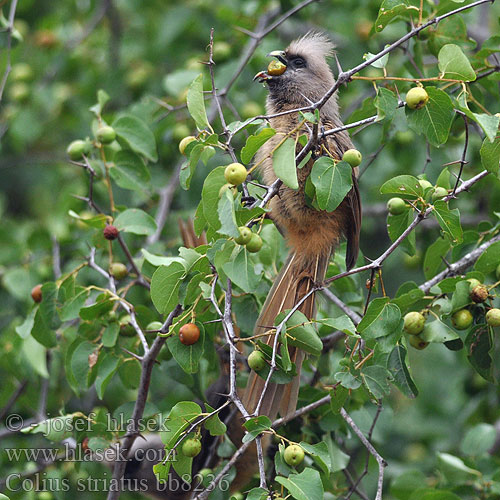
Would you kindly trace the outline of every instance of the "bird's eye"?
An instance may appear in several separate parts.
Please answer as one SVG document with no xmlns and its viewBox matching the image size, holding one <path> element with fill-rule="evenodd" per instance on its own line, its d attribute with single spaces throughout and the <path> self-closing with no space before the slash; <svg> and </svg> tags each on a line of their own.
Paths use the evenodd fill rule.
<svg viewBox="0 0 500 500">
<path fill-rule="evenodd" d="M 294 57 L 291 62 L 293 67 L 296 68 L 302 68 L 306 67 L 306 60 L 301 57 Z"/>
</svg>

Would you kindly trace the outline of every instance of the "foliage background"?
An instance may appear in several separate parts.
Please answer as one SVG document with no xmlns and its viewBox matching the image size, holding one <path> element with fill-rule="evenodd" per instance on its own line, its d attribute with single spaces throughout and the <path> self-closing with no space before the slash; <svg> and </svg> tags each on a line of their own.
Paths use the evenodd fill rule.
<svg viewBox="0 0 500 500">
<path fill-rule="evenodd" d="M 237 67 L 238 59 L 250 37 L 243 30 L 253 30 L 258 17 L 272 9 L 288 10 L 294 2 L 285 0 L 281 2 L 228 0 L 217 4 L 204 0 L 180 2 L 121 0 L 102 16 L 103 3 L 86 0 L 60 2 L 25 0 L 17 6 L 16 26 L 25 41 L 14 41 L 12 63 L 27 62 L 34 73 L 26 88 L 16 90 L 14 80 L 9 78 L 1 106 L 0 210 L 3 218 L 0 228 L 0 350 L 0 408 L 4 407 L 20 383 L 28 383 L 11 410 L 27 419 L 64 412 L 87 411 L 99 405 L 112 411 L 135 398 L 134 383 L 127 387 L 122 378 L 115 376 L 100 402 L 92 388 L 76 397 L 63 375 L 61 351 L 53 351 L 48 383 L 33 366 L 45 356 L 38 347 L 21 339 L 15 332 L 31 307 L 30 288 L 53 278 L 53 250 L 59 246 L 64 272 L 73 268 L 88 256 L 89 242 L 100 244 L 96 232 L 79 224 L 67 213 L 87 211 L 86 204 L 72 195 L 86 195 L 88 180 L 84 172 L 68 163 L 64 149 L 72 139 L 92 137 L 90 108 L 95 102 L 97 89 L 104 89 L 111 97 L 104 116 L 111 119 L 118 111 L 129 110 L 141 117 L 154 129 L 160 161 L 150 165 L 152 179 L 143 191 L 115 190 L 118 205 L 139 206 L 154 215 L 161 188 L 171 181 L 180 158 L 177 146 L 179 139 L 195 128 L 185 109 L 167 111 L 160 101 L 182 108 L 188 83 L 203 69 L 210 27 L 215 27 L 216 85 L 222 89 Z M 482 379 L 468 364 L 464 351 L 451 352 L 438 343 L 423 351 L 409 350 L 411 372 L 421 394 L 411 401 L 394 389 L 386 401 L 372 440 L 387 462 L 387 489 L 400 474 L 418 468 L 432 487 L 442 481 L 442 472 L 438 471 L 436 452 L 468 455 L 462 444 L 467 432 L 479 424 L 493 424 L 500 418 L 497 386 Z M 311 4 L 265 38 L 229 93 L 230 103 L 241 114 L 250 100 L 258 105 L 257 112 L 262 112 L 266 89 L 250 80 L 268 63 L 264 54 L 287 45 L 296 35 L 317 28 L 332 35 L 344 70 L 358 64 L 365 52 L 375 53 L 408 30 L 406 22 L 396 22 L 380 33 L 369 32 L 381 6 L 379 0 L 335 0 Z M 408 129 L 402 112 L 384 140 L 382 126 L 371 126 L 354 135 L 354 142 L 366 159 L 379 148 L 382 140 L 387 143 L 362 178 L 360 186 L 365 211 L 360 248 L 368 258 L 376 258 L 388 245 L 384 197 L 378 193 L 381 183 L 398 174 L 420 175 L 426 162 L 426 140 Z M 198 169 L 189 192 L 176 188 L 169 217 L 159 241 L 147 248 L 155 254 L 176 255 L 180 242 L 176 218 L 193 215 L 207 171 L 229 161 L 219 151 L 204 168 Z M 417 257 L 411 258 L 398 249 L 384 265 L 384 284 L 390 296 L 407 280 L 423 283 L 422 257 L 441 232 L 435 224 L 425 223 L 417 229 Z M 490 174 L 455 203 L 462 213 L 464 227 L 473 242 L 482 220 L 495 220 L 494 213 L 500 205 L 499 180 Z M 154 373 L 150 399 L 165 412 L 177 402 L 199 396 L 195 382 L 188 381 L 172 360 L 163 362 Z M 461 15 L 471 37 L 480 42 L 499 31 L 500 4 L 485 5 Z M 457 160 L 463 148 L 463 127 L 456 125 L 446 146 L 431 149 L 431 160 L 426 170 L 427 178 L 435 182 L 445 162 Z M 340 99 L 344 120 L 356 121 L 363 101 L 375 93 L 370 82 L 357 81 L 340 90 Z M 477 88 L 476 96 L 491 113 L 498 112 L 499 90 L 498 77 Z M 47 442 L 36 435 L 1 435 L 3 447 L 47 446 Z M 48 470 L 55 476 L 103 475 L 103 468 L 93 463 L 77 470 L 68 464 Z M 471 132 L 466 178 L 480 171 L 480 135 Z M 376 408 L 368 403 L 351 412 L 361 429 L 368 430 Z M 400 49 L 391 54 L 388 73 L 397 74 L 408 62 L 408 56 Z M 2 476 L 35 465 L 9 463 L 4 453 L 0 454 Z M 158 319 L 151 303 L 141 290 L 132 292 L 131 300 L 149 307 L 151 319 Z M 143 239 L 132 236 L 127 241 L 135 251 L 141 248 Z M 91 283 L 95 278 L 90 269 L 81 272 L 82 282 Z M 106 193 L 102 183 L 96 186 L 96 196 L 105 200 Z M 373 491 L 376 468 L 366 482 L 368 491 Z M 386 498 L 409 498 L 393 489 Z M 81 498 L 103 498 L 102 493 L 84 493 Z M 464 50 L 473 51 L 473 44 L 463 39 Z M 11 498 L 38 498 L 32 492 Z M 381 70 L 367 69 L 362 74 L 381 74 Z M 205 366 L 210 381 L 218 375 Z M 239 137 L 235 145 L 240 149 L 245 138 Z M 435 62 L 426 54 L 423 60 L 431 65 Z M 38 402 L 46 390 L 47 402 Z M 5 49 L 1 56 L 5 65 L 7 54 Z M 362 289 L 364 277 L 356 283 Z M 404 93 L 408 84 L 398 86 Z"/>
</svg>

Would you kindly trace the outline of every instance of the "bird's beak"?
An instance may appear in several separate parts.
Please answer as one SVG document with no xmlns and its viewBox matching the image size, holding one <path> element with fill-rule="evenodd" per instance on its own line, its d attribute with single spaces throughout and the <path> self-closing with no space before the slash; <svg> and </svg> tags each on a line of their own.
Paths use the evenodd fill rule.
<svg viewBox="0 0 500 500">
<path fill-rule="evenodd" d="M 286 56 L 286 52 L 277 50 L 268 53 L 266 57 L 275 57 L 279 62 L 271 62 L 269 67 L 267 71 L 262 71 L 258 73 L 254 76 L 253 80 L 259 80 L 260 83 L 270 80 L 279 75 L 283 73 L 286 69 L 287 61 Z M 273 64 L 278 65 L 281 63 L 284 67 L 284 69 L 276 70 L 271 69 Z"/>
</svg>

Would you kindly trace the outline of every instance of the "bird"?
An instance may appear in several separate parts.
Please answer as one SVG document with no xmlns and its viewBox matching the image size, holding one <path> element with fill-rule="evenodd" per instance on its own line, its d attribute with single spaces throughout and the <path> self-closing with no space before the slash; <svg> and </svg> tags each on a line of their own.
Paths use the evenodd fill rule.
<svg viewBox="0 0 500 500">
<path fill-rule="evenodd" d="M 314 163 L 319 156 L 327 154 L 337 160 L 341 160 L 344 152 L 354 147 L 348 133 L 344 130 L 332 135 L 324 136 L 319 132 L 319 143 L 310 160 L 302 168 L 297 169 L 298 189 L 293 189 L 282 183 L 277 194 L 270 200 L 270 217 L 278 229 L 285 237 L 289 249 L 289 255 L 271 287 L 256 323 L 254 335 L 270 333 L 262 337 L 268 345 L 273 345 L 274 337 L 271 330 L 279 313 L 294 308 L 313 287 L 324 280 L 330 258 L 343 236 L 347 239 L 346 266 L 348 270 L 354 266 L 358 257 L 361 222 L 361 204 L 357 178 L 357 167 L 352 170 L 352 188 L 337 209 L 332 212 L 317 209 L 310 205 L 305 194 L 305 185 Z M 282 112 L 308 106 L 319 101 L 336 82 L 326 59 L 333 54 L 333 45 L 324 33 L 311 32 L 294 41 L 283 51 L 275 51 L 268 54 L 282 63 L 280 71 L 264 71 L 257 74 L 256 78 L 267 86 L 268 92 L 266 108 L 270 126 L 277 132 L 259 150 L 255 158 L 264 184 L 270 185 L 277 180 L 272 164 L 272 154 L 284 136 L 297 129 L 301 119 L 298 112 L 271 117 Z M 290 416 L 296 408 L 300 383 L 300 370 L 306 353 L 298 348 L 289 348 L 291 360 L 296 364 L 297 374 L 289 384 L 270 383 L 263 397 L 258 414 L 267 416 L 273 421 L 279 413 L 282 417 Z M 265 380 L 252 370 L 242 396 L 243 404 L 251 416 L 255 413 L 265 385 Z M 342 126 L 336 92 L 321 108 L 319 130 L 326 130 Z M 248 452 L 246 461 L 244 456 L 237 465 L 236 487 L 242 486 L 255 470 L 255 454 L 250 458 Z M 297 309 L 310 319 L 315 317 L 315 297 L 312 293 Z M 232 436 L 242 437 L 243 433 L 234 422 L 231 428 Z M 291 135 L 291 138 L 309 132 L 303 127 Z M 303 147 L 298 143 L 297 152 Z"/>
</svg>

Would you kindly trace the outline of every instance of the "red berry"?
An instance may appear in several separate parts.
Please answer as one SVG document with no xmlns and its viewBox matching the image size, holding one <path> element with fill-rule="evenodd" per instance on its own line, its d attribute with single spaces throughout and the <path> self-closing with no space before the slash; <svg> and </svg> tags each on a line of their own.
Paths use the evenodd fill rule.
<svg viewBox="0 0 500 500">
<path fill-rule="evenodd" d="M 117 228 L 112 225 L 108 225 L 104 228 L 103 232 L 103 236 L 108 240 L 115 240 L 118 236 L 119 232 Z"/>
<path fill-rule="evenodd" d="M 36 303 L 40 303 L 42 300 L 42 286 L 41 284 L 37 284 L 31 291 L 31 296 L 34 302 Z"/>
<path fill-rule="evenodd" d="M 199 339 L 200 335 L 200 331 L 197 325 L 193 323 L 187 323 L 180 328 L 179 333 L 179 338 L 181 343 L 188 346 L 196 343 Z"/>
</svg>

